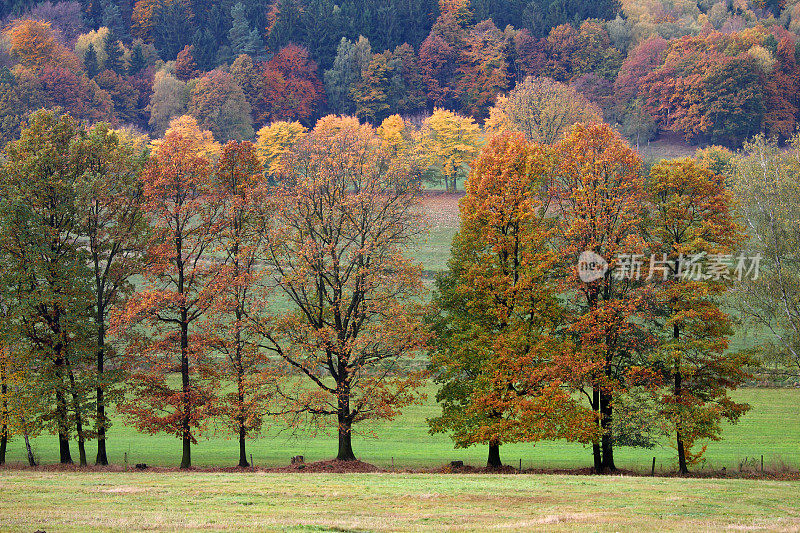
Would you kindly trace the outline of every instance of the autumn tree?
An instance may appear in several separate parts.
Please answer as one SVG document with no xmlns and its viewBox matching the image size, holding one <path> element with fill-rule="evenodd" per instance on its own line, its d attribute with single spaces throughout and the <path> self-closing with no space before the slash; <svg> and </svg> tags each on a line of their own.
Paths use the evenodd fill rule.
<svg viewBox="0 0 800 533">
<path fill-rule="evenodd" d="M 114 363 L 115 350 L 107 338 L 111 310 L 120 307 L 132 290 L 131 277 L 140 272 L 140 256 L 146 231 L 140 207 L 141 189 L 139 178 L 147 156 L 147 151 L 126 133 L 113 131 L 106 124 L 98 124 L 90 129 L 87 134 L 75 143 L 74 149 L 84 171 L 76 185 L 78 211 L 81 218 L 81 233 L 86 239 L 85 248 L 88 252 L 93 281 L 96 367 L 96 430 L 98 445 L 96 464 L 107 465 L 106 434 L 111 423 L 106 408 L 120 399 L 122 375 L 120 365 Z"/>
<path fill-rule="evenodd" d="M 250 139 L 253 135 L 252 120 L 250 114 L 250 107 L 241 88 L 229 73 L 219 70 L 213 70 L 192 83 L 187 110 L 199 121 L 201 127 L 208 129 L 221 141 Z"/>
<path fill-rule="evenodd" d="M 372 419 L 392 419 L 400 408 L 414 401 L 420 376 L 404 367 L 425 345 L 419 298 L 421 291 L 420 268 L 403 256 L 403 249 L 417 236 L 420 183 L 409 178 L 404 166 L 391 158 L 370 126 L 359 124 L 356 119 L 330 116 L 322 119 L 288 155 L 285 173 L 274 193 L 275 234 L 270 234 L 263 260 L 277 278 L 277 287 L 289 303 L 289 310 L 262 324 L 263 347 L 277 355 L 301 378 L 282 381 L 278 396 L 289 400 L 283 409 L 295 413 L 305 413 L 316 419 L 334 417 L 339 432 L 339 460 L 354 460 L 352 433 L 354 423 Z"/>
<path fill-rule="evenodd" d="M 5 29 L 4 34 L 8 41 L 11 55 L 26 67 L 37 69 L 47 65 L 58 65 L 76 72 L 80 69 L 80 61 L 74 54 L 56 39 L 50 23 L 27 19 L 18 19 Z"/>
<path fill-rule="evenodd" d="M 767 334 L 765 342 L 765 360 L 785 367 L 789 377 L 800 373 L 800 311 L 797 306 L 800 296 L 800 282 L 796 251 L 800 245 L 800 234 L 796 223 L 798 211 L 800 192 L 797 176 L 800 171 L 800 139 L 795 135 L 785 149 L 780 147 L 775 139 L 759 136 L 744 144 L 743 151 L 732 160 L 733 173 L 732 187 L 746 231 L 752 237 L 742 245 L 742 253 L 748 257 L 761 256 L 763 264 L 770 266 L 760 270 L 757 277 L 747 276 L 734 287 L 734 301 L 738 312 L 751 324 L 764 329 Z"/>
<path fill-rule="evenodd" d="M 307 129 L 298 122 L 277 121 L 263 127 L 258 131 L 256 145 L 257 153 L 268 178 L 274 182 L 282 175 L 285 169 L 283 159 L 307 133 Z"/>
<path fill-rule="evenodd" d="M 175 76 L 180 80 L 185 82 L 200 75 L 200 73 L 194 57 L 194 47 L 191 45 L 186 45 L 178 54 L 175 63 Z"/>
<path fill-rule="evenodd" d="M 548 161 L 545 147 L 527 142 L 520 133 L 509 133 L 491 139 L 475 162 L 467 186 L 467 194 L 460 203 L 461 227 L 455 238 L 448 272 L 438 278 L 430 321 L 435 337 L 431 366 L 435 381 L 443 385 L 436 397 L 442 405 L 442 415 L 429 420 L 433 432 L 450 431 L 457 447 L 486 442 L 489 446 L 488 467 L 502 467 L 499 451 L 502 443 L 561 438 L 586 441 L 597 432 L 592 414 L 572 396 L 570 386 L 576 370 L 569 364 L 572 348 L 559 333 L 565 322 L 564 310 L 558 298 L 558 287 L 554 275 L 557 257 L 549 243 L 553 229 L 547 215 L 549 198 L 542 194 Z"/>
<path fill-rule="evenodd" d="M 213 368 L 208 359 L 213 337 L 208 331 L 199 327 L 199 323 L 213 304 L 218 291 L 219 268 L 212 256 L 219 221 L 220 207 L 213 188 L 212 167 L 201 140 L 210 137 L 210 133 L 201 131 L 194 120 L 190 119 L 168 130 L 162 142 L 157 145 L 142 174 L 142 212 L 151 227 L 145 253 L 148 265 L 144 273 L 144 281 L 115 319 L 116 329 L 129 335 L 125 354 L 129 360 L 131 396 L 119 407 L 140 430 L 151 433 L 166 432 L 181 439 L 183 448 L 181 468 L 191 468 L 191 447 L 212 415 L 215 395 Z M 178 368 L 180 379 L 177 388 L 170 379 L 170 372 Z"/>
<path fill-rule="evenodd" d="M 570 128 L 573 124 L 580 122 L 602 122 L 602 113 L 598 107 L 590 102 L 573 88 L 548 78 L 538 78 L 528 77 L 505 97 L 500 97 L 495 105 L 490 111 L 490 116 L 486 124 L 487 131 L 493 132 L 508 131 L 521 131 L 529 140 L 545 144 L 552 144 L 559 140 Z"/>
<path fill-rule="evenodd" d="M 250 323 L 258 308 L 260 289 L 263 285 L 265 273 L 259 264 L 270 223 L 269 205 L 263 180 L 263 168 L 256 154 L 256 147 L 250 142 L 229 141 L 223 147 L 214 175 L 217 194 L 222 203 L 217 249 L 222 261 L 222 289 L 217 298 L 221 301 L 213 312 L 212 319 L 218 332 L 217 348 L 226 358 L 221 374 L 225 380 L 233 384 L 234 390 L 220 398 L 220 414 L 239 439 L 239 467 L 249 467 L 246 450 L 246 438 L 260 430 L 266 410 L 265 402 L 270 396 L 270 370 L 268 362 L 259 346 L 258 338 Z"/>
<path fill-rule="evenodd" d="M 564 288 L 570 296 L 567 305 L 571 317 L 569 328 L 575 341 L 581 362 L 576 366 L 576 374 L 586 377 L 584 393 L 596 415 L 601 435 L 593 443 L 594 467 L 597 472 L 615 470 L 613 454 L 614 442 L 612 433 L 615 397 L 624 388 L 627 372 L 636 362 L 640 326 L 635 317 L 643 305 L 637 278 L 613 274 L 623 257 L 643 253 L 644 243 L 639 234 L 639 227 L 643 220 L 645 195 L 643 181 L 640 175 L 641 159 L 610 126 L 603 124 L 577 124 L 554 146 L 553 165 L 549 190 L 558 211 L 555 244 L 561 256 L 564 273 Z M 586 253 L 595 254 L 607 262 L 608 268 L 596 276 L 586 277 L 580 267 L 579 256 Z"/>
<path fill-rule="evenodd" d="M 420 147 L 429 158 L 430 165 L 439 172 L 448 192 L 456 191 L 458 178 L 466 174 L 465 166 L 472 161 L 478 152 L 481 141 L 479 127 L 472 118 L 462 116 L 446 110 L 437 108 L 423 123 Z"/>
<path fill-rule="evenodd" d="M 149 124 L 152 131 L 157 137 L 165 133 L 171 120 L 175 117 L 183 115 L 187 111 L 188 95 L 186 84 L 167 72 L 160 71 L 155 74 L 149 106 L 150 113 Z"/>
<path fill-rule="evenodd" d="M 30 367 L 32 380 L 29 386 L 40 397 L 48 400 L 45 408 L 35 413 L 36 423 L 58 434 L 61 463 L 73 463 L 68 440 L 77 434 L 81 466 L 86 464 L 85 442 L 92 434 L 88 428 L 93 380 L 86 355 L 92 353 L 92 345 L 90 312 L 92 303 L 87 255 L 79 240 L 82 220 L 77 208 L 76 184 L 85 170 L 73 150 L 75 140 L 83 134 L 81 127 L 72 117 L 42 110 L 32 114 L 18 141 L 9 144 L 6 149 L 7 159 L 0 172 L 2 191 L 0 206 L 0 245 L 8 264 L 9 282 L 15 293 L 15 313 L 19 318 L 23 348 L 31 353 Z"/>
<path fill-rule="evenodd" d="M 731 318 L 720 309 L 720 296 L 732 279 L 732 253 L 743 237 L 734 219 L 732 198 L 721 177 L 700 166 L 690 158 L 658 162 L 651 170 L 648 191 L 653 208 L 647 227 L 651 251 L 658 259 L 651 271 L 657 284 L 657 321 L 662 328 L 659 352 L 669 375 L 670 390 L 662 400 L 662 414 L 676 438 L 680 473 L 688 473 L 688 464 L 695 463 L 703 451 L 692 453 L 692 444 L 703 438 L 718 439 L 720 420 L 736 421 L 750 406 L 732 401 L 726 391 L 742 383 L 748 376 L 744 366 L 752 362 L 748 356 L 729 351 L 728 339 L 732 333 Z"/>
<path fill-rule="evenodd" d="M 490 21 L 484 21 L 474 26 L 470 31 L 468 38 L 468 47 L 464 64 L 461 68 L 461 78 L 456 87 L 459 101 L 464 111 L 475 117 L 482 118 L 486 116 L 497 95 L 508 89 L 510 84 L 508 53 L 504 34 Z"/>
<path fill-rule="evenodd" d="M 317 76 L 317 65 L 310 57 L 307 49 L 294 45 L 289 45 L 278 52 L 264 67 L 260 95 L 255 108 L 255 118 L 258 123 L 278 120 L 307 120 L 324 101 L 322 86 Z"/>
</svg>

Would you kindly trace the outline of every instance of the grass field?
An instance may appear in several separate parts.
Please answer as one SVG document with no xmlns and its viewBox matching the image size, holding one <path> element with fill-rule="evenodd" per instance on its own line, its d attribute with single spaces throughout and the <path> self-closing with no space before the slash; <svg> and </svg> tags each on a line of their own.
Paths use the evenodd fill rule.
<svg viewBox="0 0 800 533">
<path fill-rule="evenodd" d="M 797 531 L 800 527 L 800 484 L 793 482 L 742 480 L 520 475 L 334 474 L 83 474 L 0 472 L 0 531 L 107 531 L 113 529 L 175 531 L 442 531 L 532 530 L 563 531 L 690 531 L 751 530 Z"/>
<path fill-rule="evenodd" d="M 741 460 L 764 457 L 767 470 L 787 464 L 795 469 L 800 466 L 800 389 L 745 389 L 736 392 L 735 397 L 751 404 L 754 408 L 737 425 L 724 427 L 723 441 L 708 443 L 705 468 L 737 470 Z M 476 466 L 485 465 L 487 449 L 482 446 L 455 450 L 448 435 L 428 435 L 426 419 L 439 413 L 434 397 L 435 390 L 432 386 L 427 389 L 429 396 L 425 404 L 408 408 L 394 421 L 364 426 L 354 437 L 354 449 L 358 458 L 383 468 L 391 467 L 392 460 L 397 468 L 436 467 L 457 459 Z M 337 443 L 333 435 L 301 433 L 293 436 L 272 427 L 263 436 L 250 442 L 248 446 L 256 465 L 264 467 L 286 466 L 293 455 L 303 455 L 310 461 L 330 459 L 335 456 Z M 160 466 L 178 466 L 182 447 L 178 440 L 168 435 L 142 435 L 121 420 L 117 420 L 109 435 L 109 458 L 112 463 L 122 465 L 127 452 L 129 464 L 142 463 Z M 591 450 L 579 444 L 556 441 L 533 444 L 503 445 L 500 456 L 507 464 L 518 466 L 521 458 L 524 468 L 578 468 L 591 466 Z M 653 456 L 657 458 L 657 471 L 666 472 L 675 470 L 675 450 L 666 442 L 653 450 L 618 447 L 616 457 L 618 467 L 640 471 L 649 471 Z M 227 467 L 237 465 L 238 444 L 223 434 L 200 440 L 193 450 L 193 465 Z M 59 457 L 56 438 L 48 435 L 34 439 L 35 452 L 43 463 L 56 463 Z M 9 442 L 9 463 L 24 464 L 25 452 L 22 438 Z M 89 454 L 94 452 L 94 444 L 89 444 Z"/>
</svg>

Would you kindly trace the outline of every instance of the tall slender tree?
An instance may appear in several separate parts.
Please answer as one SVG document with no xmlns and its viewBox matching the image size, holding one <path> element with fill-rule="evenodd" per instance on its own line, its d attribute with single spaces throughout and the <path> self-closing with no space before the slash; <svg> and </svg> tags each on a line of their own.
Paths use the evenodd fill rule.
<svg viewBox="0 0 800 533">
<path fill-rule="evenodd" d="M 641 295 L 637 291 L 638 281 L 631 277 L 619 277 L 613 273 L 623 257 L 642 253 L 645 247 L 638 230 L 642 221 L 645 196 L 643 180 L 640 174 L 641 160 L 625 141 L 607 124 L 575 124 L 567 135 L 554 147 L 552 180 L 549 184 L 557 214 L 557 244 L 566 267 L 565 288 L 572 297 L 570 301 L 572 320 L 571 328 L 588 374 L 586 396 L 597 417 L 602 436 L 593 443 L 594 464 L 596 472 L 614 470 L 612 423 L 614 397 L 624 385 L 625 369 L 631 365 L 639 326 L 634 318 L 642 305 Z M 580 276 L 579 255 L 589 252 L 596 254 L 608 262 L 608 269 L 595 278 Z"/>
<path fill-rule="evenodd" d="M 20 139 L 7 146 L 7 161 L 0 172 L 1 197 L 0 206 L 0 244 L 8 261 L 8 272 L 13 273 L 9 282 L 16 290 L 16 307 L 25 341 L 34 354 L 34 371 L 41 394 L 52 399 L 52 406 L 36 416 L 58 434 L 61 463 L 72 463 L 69 441 L 74 429 L 78 439 L 81 464 L 86 464 L 85 452 L 88 380 L 82 355 L 91 339 L 87 329 L 91 306 L 90 275 L 86 254 L 80 242 L 81 220 L 77 207 L 76 183 L 83 172 L 73 153 L 73 143 L 83 133 L 80 125 L 71 116 L 43 110 L 31 115 Z"/>
<path fill-rule="evenodd" d="M 85 237 L 92 273 L 94 300 L 94 319 L 96 331 L 96 430 L 98 442 L 96 465 L 107 465 L 106 435 L 110 422 L 107 412 L 107 406 L 119 397 L 120 368 L 106 368 L 114 352 L 107 339 L 110 310 L 121 304 L 132 289 L 129 278 L 140 271 L 140 257 L 147 232 L 141 211 L 141 187 L 139 178 L 147 156 L 147 149 L 127 134 L 113 131 L 106 124 L 98 124 L 75 143 L 76 157 L 80 159 L 84 172 L 77 183 L 79 214 L 82 218 L 82 233 Z"/>
<path fill-rule="evenodd" d="M 219 267 L 211 256 L 219 224 L 220 206 L 214 193 L 211 162 L 204 154 L 203 140 L 211 135 L 200 131 L 195 121 L 188 119 L 171 128 L 156 148 L 142 175 L 142 211 L 151 226 L 146 251 L 148 266 L 144 273 L 145 283 L 128 301 L 123 311 L 115 320 L 120 331 L 132 334 L 126 352 L 130 362 L 132 395 L 120 407 L 140 430 L 153 433 L 165 431 L 181 439 L 183 448 L 180 468 L 191 468 L 191 447 L 212 415 L 215 394 L 213 368 L 207 359 L 212 343 L 212 335 L 199 327 L 199 322 L 213 304 L 218 290 Z M 169 372 L 178 368 L 180 380 L 177 389 L 170 380 Z"/>
<path fill-rule="evenodd" d="M 234 385 L 235 390 L 221 398 L 219 411 L 226 424 L 232 428 L 239 441 L 239 467 L 249 467 L 246 450 L 246 438 L 260 429 L 270 394 L 270 367 L 259 346 L 251 321 L 258 310 L 259 290 L 267 280 L 259 264 L 271 218 L 263 177 L 263 168 L 256 154 L 256 147 L 250 142 L 229 141 L 223 148 L 219 161 L 215 168 L 215 186 L 223 207 L 218 238 L 218 253 L 223 256 L 221 300 L 211 318 L 219 332 L 217 346 L 226 358 L 221 374 Z"/>
</svg>

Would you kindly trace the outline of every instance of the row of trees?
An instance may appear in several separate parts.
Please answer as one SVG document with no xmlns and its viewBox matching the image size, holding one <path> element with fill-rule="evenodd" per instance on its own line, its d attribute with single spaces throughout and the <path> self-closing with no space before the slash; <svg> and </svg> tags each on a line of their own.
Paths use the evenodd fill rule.
<svg viewBox="0 0 800 533">
<path fill-rule="evenodd" d="M 553 26 L 541 33 L 499 24 L 500 12 L 479 3 L 443 2 L 425 37 L 386 46 L 378 37 L 318 35 L 310 40 L 276 39 L 268 54 L 257 50 L 262 38 L 248 21 L 244 4 L 230 6 L 232 48 L 222 57 L 207 49 L 208 39 L 192 40 L 167 53 L 148 32 L 131 41 L 115 23 L 84 32 L 58 9 L 12 20 L 4 30 L 0 63 L 11 68 L 0 72 L 0 103 L 4 116 L 0 133 L 6 141 L 18 136 L 22 116 L 34 109 L 59 105 L 80 119 L 132 125 L 162 137 L 171 119 L 188 112 L 220 139 L 252 140 L 256 126 L 280 120 L 298 120 L 307 125 L 326 113 L 349 114 L 376 125 L 390 115 L 419 116 L 438 106 L 484 121 L 495 104 L 530 76 L 548 78 L 570 85 L 629 138 L 643 143 L 661 131 L 675 131 L 693 143 L 713 142 L 735 147 L 759 131 L 785 140 L 795 130 L 800 107 L 795 97 L 798 87 L 797 36 L 771 18 L 755 17 L 747 27 L 726 28 L 697 14 L 697 28 L 683 32 L 636 30 L 647 17 L 641 13 L 631 13 L 640 22 L 592 19 Z M 323 57 L 316 47 L 330 37 L 331 52 Z M 285 12 L 277 10 L 270 24 L 280 29 Z M 143 2 L 141 13 L 153 13 L 154 2 Z M 170 9 L 188 9 L 187 3 L 169 2 Z M 490 11 L 497 20 L 477 17 Z"/>
<path fill-rule="evenodd" d="M 736 421 L 750 406 L 733 401 L 727 392 L 748 378 L 748 368 L 756 363 L 750 355 L 727 350 L 733 321 L 721 308 L 721 298 L 731 285 L 730 275 L 701 280 L 687 276 L 687 258 L 729 257 L 742 244 L 743 231 L 736 221 L 731 193 L 720 176 L 692 158 L 661 161 L 644 177 L 638 155 L 607 125 L 579 124 L 552 146 L 529 140 L 519 132 L 493 137 L 475 162 L 460 206 L 462 225 L 455 239 L 448 273 L 438 278 L 432 326 L 436 334 L 432 364 L 435 380 L 443 386 L 436 397 L 443 405 L 442 415 L 432 421 L 432 430 L 451 432 L 457 446 L 488 443 L 490 466 L 500 466 L 500 444 L 562 438 L 592 444 L 595 471 L 613 471 L 615 445 L 651 446 L 658 435 L 671 433 L 682 473 L 704 453 L 693 446 L 700 440 L 719 439 L 721 420 Z M 608 268 L 593 279 L 580 276 L 575 258 L 588 251 L 608 260 Z M 647 259 L 641 272 L 628 261 L 631 257 L 658 258 L 656 270 Z"/>
<path fill-rule="evenodd" d="M 410 370 L 429 348 L 443 414 L 430 421 L 432 430 L 451 432 L 457 445 L 489 444 L 489 465 L 499 466 L 502 443 L 564 438 L 592 445 L 596 471 L 614 470 L 615 445 L 653 446 L 661 434 L 672 434 L 682 473 L 703 455 L 702 441 L 719 439 L 722 420 L 736 421 L 749 407 L 732 400 L 727 393 L 748 378 L 753 356 L 727 350 L 733 322 L 720 303 L 732 288 L 746 313 L 772 329 L 789 362 L 796 364 L 791 301 L 796 291 L 791 265 L 791 181 L 798 167 L 797 148 L 785 154 L 760 137 L 739 157 L 720 149 L 706 150 L 698 158 L 659 162 L 645 175 L 638 154 L 606 124 L 578 123 L 550 143 L 530 139 L 515 126 L 521 111 L 506 116 L 473 164 L 448 272 L 438 278 L 432 309 L 422 307 L 421 269 L 403 255 L 419 233 L 421 167 L 417 148 L 405 141 L 400 117 L 390 117 L 376 130 L 354 118 L 326 117 L 308 132 L 298 124 L 278 123 L 271 130 L 272 145 L 233 141 L 221 146 L 189 116 L 174 121 L 164 138 L 151 144 L 102 124 L 87 128 L 65 114 L 34 112 L 20 139 L 8 145 L 2 170 L 0 214 L 3 295 L 0 362 L 1 452 L 12 433 L 27 439 L 42 431 L 58 435 L 62 462 L 71 462 L 70 440 L 77 440 L 81 464 L 87 464 L 86 441 L 98 439 L 98 464 L 106 464 L 105 443 L 113 405 L 142 431 L 173 434 L 183 442 L 182 468 L 191 466 L 191 446 L 216 422 L 240 440 L 240 466 L 247 466 L 246 443 L 271 415 L 294 425 L 333 422 L 339 436 L 338 459 L 353 460 L 352 426 L 362 420 L 389 418 L 416 399 L 424 374 Z M 701 280 L 684 274 L 690 269 L 707 268 L 743 248 L 774 259 L 781 269 L 734 286 L 731 272 Z M 608 260 L 608 269 L 593 279 L 582 278 L 575 258 L 588 251 Z M 743 203 L 746 223 L 758 238 L 747 244 L 733 210 L 731 184 Z M 655 257 L 658 262 L 636 266 L 633 257 Z"/>
<path fill-rule="evenodd" d="M 33 114 L 20 139 L 10 144 L 2 171 L 2 221 L 3 357 L 0 363 L 3 391 L 3 447 L 10 432 L 29 438 L 41 430 L 58 435 L 61 463 L 71 463 L 70 439 L 77 439 L 81 465 L 87 464 L 86 440 L 98 439 L 97 464 L 108 464 L 105 448 L 110 406 L 115 404 L 141 431 L 171 433 L 183 441 L 182 468 L 191 467 L 191 446 L 214 419 L 221 421 L 240 441 L 240 466 L 246 466 L 245 439 L 257 433 L 268 414 L 283 415 L 291 424 L 335 418 L 339 436 L 339 459 L 354 459 L 350 428 L 357 421 L 394 416 L 396 409 L 415 400 L 419 375 L 404 371 L 398 360 L 415 356 L 426 340 L 420 319 L 420 270 L 402 255 L 418 229 L 420 179 L 406 158 L 392 149 L 369 127 L 352 118 L 325 117 L 286 153 L 279 185 L 267 184 L 254 144 L 234 141 L 221 146 L 189 116 L 179 119 L 152 148 L 101 123 L 88 129 L 69 116 L 43 110 Z"/>
</svg>

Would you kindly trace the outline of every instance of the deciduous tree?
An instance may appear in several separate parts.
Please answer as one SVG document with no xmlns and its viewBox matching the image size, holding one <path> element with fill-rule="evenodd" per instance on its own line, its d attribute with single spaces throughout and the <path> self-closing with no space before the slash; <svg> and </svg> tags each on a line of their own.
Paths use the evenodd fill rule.
<svg viewBox="0 0 800 533">
<path fill-rule="evenodd" d="M 580 371 L 570 359 L 573 348 L 558 334 L 564 323 L 564 310 L 557 297 L 558 289 L 554 275 L 557 258 L 548 242 L 553 232 L 547 215 L 549 198 L 541 194 L 548 166 L 547 148 L 528 142 L 519 132 L 492 138 L 476 160 L 467 185 L 467 194 L 460 204 L 462 224 L 454 240 L 448 274 L 439 277 L 430 321 L 435 335 L 435 350 L 430 361 L 435 380 L 443 385 L 436 397 L 442 405 L 442 415 L 430 420 L 432 431 L 450 431 L 458 447 L 487 442 L 489 449 L 488 467 L 501 467 L 499 451 L 501 443 L 561 438 L 588 441 L 596 432 L 593 415 L 572 396 L 569 385 Z"/>
<path fill-rule="evenodd" d="M 612 428 L 614 398 L 624 387 L 627 371 L 635 362 L 633 358 L 637 348 L 639 324 L 635 318 L 642 306 L 642 297 L 634 277 L 614 275 L 617 266 L 626 256 L 643 253 L 644 243 L 638 231 L 642 222 L 645 196 L 643 180 L 640 175 L 641 159 L 608 124 L 575 124 L 555 146 L 553 156 L 554 165 L 549 186 L 557 213 L 557 237 L 555 241 L 565 268 L 565 289 L 572 295 L 568 302 L 571 319 L 570 329 L 574 335 L 579 355 L 583 358 L 580 375 L 587 376 L 585 394 L 597 417 L 601 435 L 593 444 L 595 471 L 615 470 Z M 596 254 L 608 262 L 608 269 L 595 279 L 580 276 L 579 255 L 588 252 Z"/>
<path fill-rule="evenodd" d="M 416 400 L 420 376 L 406 369 L 406 362 L 424 348 L 426 339 L 421 322 L 421 270 L 403 256 L 403 249 L 418 233 L 419 182 L 410 179 L 405 167 L 392 159 L 370 126 L 359 124 L 355 118 L 326 117 L 322 119 L 289 155 L 285 173 L 275 193 L 275 235 L 271 234 L 264 260 L 275 273 L 280 291 L 289 301 L 289 310 L 262 326 L 263 346 L 276 354 L 303 379 L 282 381 L 279 395 L 290 400 L 284 409 L 318 418 L 334 417 L 339 431 L 339 460 L 355 460 L 352 444 L 353 425 L 364 420 L 393 418 L 400 408 Z"/>
<path fill-rule="evenodd" d="M 146 231 L 140 207 L 141 197 L 140 175 L 148 152 L 127 134 L 113 131 L 106 124 L 98 124 L 89 130 L 85 136 L 75 142 L 74 149 L 84 171 L 76 185 L 78 211 L 81 218 L 81 234 L 85 237 L 92 277 L 93 305 L 96 346 L 96 429 L 98 444 L 96 464 L 107 465 L 106 434 L 111 422 L 106 409 L 120 399 L 122 375 L 120 365 L 114 360 L 115 352 L 107 337 L 110 311 L 120 307 L 133 288 L 129 278 L 141 271 L 140 256 Z"/>
<path fill-rule="evenodd" d="M 465 166 L 472 161 L 478 152 L 481 141 L 479 127 L 472 118 L 462 116 L 446 110 L 437 108 L 431 116 L 426 119 L 423 125 L 421 141 L 421 147 L 424 153 L 428 155 L 431 166 L 440 171 L 446 190 L 451 192 L 456 190 L 458 177 L 466 174 Z"/>
<path fill-rule="evenodd" d="M 662 412 L 666 427 L 675 434 L 680 473 L 688 473 L 688 465 L 697 461 L 704 450 L 692 453 L 691 446 L 702 438 L 719 439 L 720 420 L 735 421 L 749 409 L 749 405 L 734 402 L 726 393 L 749 377 L 745 366 L 753 362 L 747 355 L 728 351 L 728 340 L 733 331 L 730 317 L 721 310 L 719 298 L 732 278 L 731 254 L 742 240 L 741 230 L 734 220 L 732 198 L 722 178 L 688 158 L 660 162 L 651 169 L 648 191 L 654 209 L 647 224 L 651 251 L 658 258 L 663 274 L 654 276 L 657 298 L 656 321 L 663 329 L 657 333 L 663 338 L 658 350 L 668 373 L 669 390 L 662 399 Z M 697 264 L 715 272 L 696 275 Z"/>
<path fill-rule="evenodd" d="M 114 322 L 119 332 L 130 334 L 125 356 L 129 359 L 131 393 L 120 408 L 140 430 L 152 433 L 165 432 L 180 438 L 183 448 L 181 468 L 191 468 L 191 448 L 213 414 L 216 395 L 214 369 L 208 358 L 213 340 L 212 334 L 198 325 L 213 304 L 218 292 L 219 267 L 212 257 L 219 221 L 220 208 L 213 186 L 211 165 L 201 141 L 185 128 L 173 127 L 155 149 L 142 175 L 142 212 L 151 226 L 146 252 L 148 266 L 144 273 L 144 283 L 131 297 Z M 169 374 L 176 369 L 181 379 L 176 387 Z"/>
</svg>

